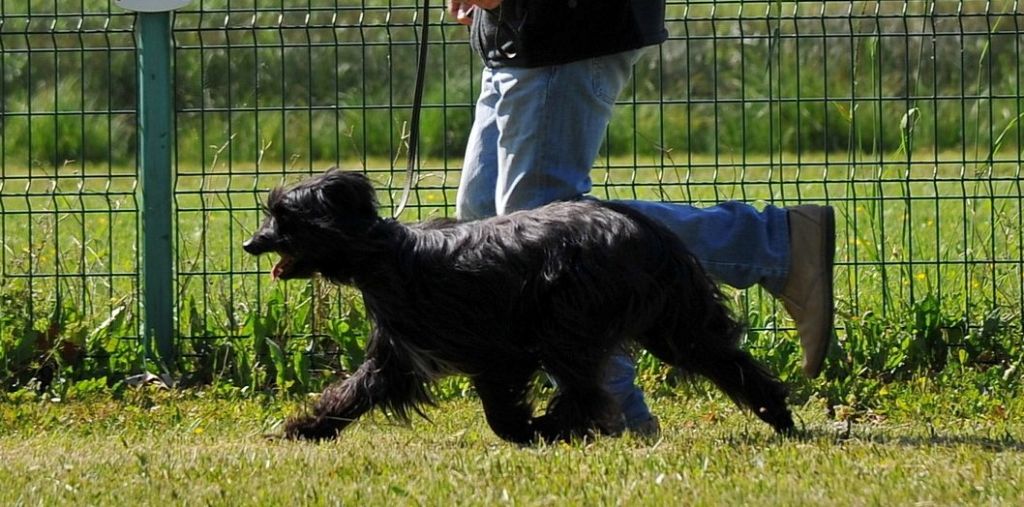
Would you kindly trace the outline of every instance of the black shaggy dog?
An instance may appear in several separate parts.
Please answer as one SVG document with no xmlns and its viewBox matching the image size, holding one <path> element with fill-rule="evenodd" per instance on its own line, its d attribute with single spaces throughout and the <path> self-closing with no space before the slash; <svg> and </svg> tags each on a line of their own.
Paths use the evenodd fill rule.
<svg viewBox="0 0 1024 507">
<path fill-rule="evenodd" d="M 738 345 L 742 329 L 723 303 L 723 296 L 685 247 L 664 227 L 620 204 L 584 200 L 551 204 L 541 208 L 473 222 L 442 220 L 410 225 L 379 217 L 374 190 L 363 174 L 334 170 L 269 194 L 266 222 L 243 246 L 253 256 L 275 251 L 281 257 L 272 270 L 276 279 L 306 278 L 318 273 L 333 282 L 359 288 L 373 327 L 363 364 L 351 376 L 328 387 L 308 415 L 295 416 L 285 424 L 285 437 L 327 440 L 375 406 L 403 420 L 431 400 L 427 384 L 447 374 L 469 375 L 481 400 L 489 425 L 500 438 L 519 443 L 572 439 L 597 434 L 619 435 L 624 425 L 621 410 L 602 386 L 603 371 L 610 356 L 631 338 L 661 360 L 711 380 L 729 396 L 783 434 L 793 429 L 785 386 Z M 535 415 L 528 393 L 532 377 L 540 368 L 556 378 L 558 389 L 543 415 Z"/>
</svg>

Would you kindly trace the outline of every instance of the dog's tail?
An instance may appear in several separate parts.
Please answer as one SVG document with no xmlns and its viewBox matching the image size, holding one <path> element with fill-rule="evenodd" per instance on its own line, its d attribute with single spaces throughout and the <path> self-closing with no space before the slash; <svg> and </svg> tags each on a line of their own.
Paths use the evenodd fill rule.
<svg viewBox="0 0 1024 507">
<path fill-rule="evenodd" d="M 655 329 L 648 335 L 658 343 L 650 343 L 661 351 L 659 357 L 687 371 L 694 372 L 705 356 L 720 355 L 738 349 L 746 327 L 737 320 L 727 304 L 725 295 L 705 271 L 696 257 L 670 232 L 666 229 L 667 238 L 663 236 L 661 240 L 674 243 L 665 249 L 665 255 L 670 258 L 662 268 L 665 279 L 675 281 L 668 289 L 669 294 Z"/>
<path fill-rule="evenodd" d="M 737 348 L 745 328 L 733 315 L 726 303 L 726 298 L 715 281 L 709 276 L 697 258 L 686 246 L 683 241 L 664 225 L 623 203 L 604 201 L 601 204 L 629 217 L 645 231 L 645 245 L 648 249 L 648 262 L 655 265 L 649 270 L 657 273 L 658 279 L 669 284 L 664 304 L 665 308 L 656 326 L 669 332 L 663 337 L 664 345 L 672 349 L 672 356 L 688 356 L 694 346 L 703 345 L 729 350 Z"/>
</svg>

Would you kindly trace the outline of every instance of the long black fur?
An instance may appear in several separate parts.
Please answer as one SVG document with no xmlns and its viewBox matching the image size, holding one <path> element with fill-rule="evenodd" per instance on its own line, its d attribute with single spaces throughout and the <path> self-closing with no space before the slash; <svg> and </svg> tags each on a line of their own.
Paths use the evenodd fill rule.
<svg viewBox="0 0 1024 507">
<path fill-rule="evenodd" d="M 365 363 L 349 377 L 328 387 L 310 413 L 287 421 L 284 434 L 290 438 L 328 439 L 375 406 L 402 420 L 431 400 L 427 384 L 447 374 L 469 375 L 481 399 L 488 423 L 500 438 L 520 443 L 566 439 L 595 434 L 619 434 L 624 428 L 620 409 L 602 386 L 603 372 L 611 354 L 632 339 L 663 361 L 712 381 L 738 404 L 748 408 L 780 433 L 793 430 L 785 385 L 738 346 L 742 330 L 725 305 L 722 294 L 681 242 L 662 226 L 621 204 L 586 200 L 559 203 L 480 221 L 439 220 L 409 225 L 378 216 L 374 189 L 363 174 L 333 170 L 269 194 L 266 222 L 243 247 L 253 255 L 276 251 L 283 258 L 274 271 L 281 278 L 303 278 L 318 273 L 330 281 L 359 288 L 372 323 Z M 541 368 L 557 379 L 558 390 L 543 415 L 535 415 L 528 393 L 532 377 Z"/>
</svg>

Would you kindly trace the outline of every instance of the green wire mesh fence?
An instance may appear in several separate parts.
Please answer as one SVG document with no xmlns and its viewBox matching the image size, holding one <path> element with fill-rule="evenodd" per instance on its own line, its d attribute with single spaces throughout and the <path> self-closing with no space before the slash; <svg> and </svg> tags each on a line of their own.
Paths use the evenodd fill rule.
<svg viewBox="0 0 1024 507">
<path fill-rule="evenodd" d="M 847 349 L 876 347 L 885 353 L 862 352 L 866 368 L 885 369 L 913 355 L 966 351 L 977 356 L 993 336 L 1019 336 L 1024 300 L 1024 251 L 1021 172 L 1022 150 L 1024 15 L 1019 1 L 669 1 L 667 6 L 669 42 L 647 50 L 620 102 L 593 174 L 597 197 L 661 200 L 706 205 L 732 199 L 762 204 L 829 203 L 840 215 L 837 260 L 838 338 Z M 269 188 L 335 165 L 365 171 L 378 183 L 386 213 L 404 186 L 402 165 L 414 78 L 417 33 L 422 26 L 414 0 L 277 0 L 272 2 L 200 0 L 175 13 L 172 20 L 174 119 L 173 209 L 175 345 L 186 369 L 205 379 L 226 372 L 251 383 L 255 363 L 274 365 L 262 374 L 272 381 L 305 383 L 309 369 L 347 367 L 356 361 L 365 323 L 354 295 L 319 283 L 272 284 L 266 276 L 271 260 L 247 257 L 239 246 L 261 221 L 260 203 Z M 0 238 L 0 373 L 21 382 L 48 366 L 75 365 L 82 374 L 115 374 L 140 368 L 141 301 L 136 113 L 136 17 L 103 0 L 0 0 Z M 405 221 L 452 214 L 462 152 L 472 119 L 480 62 L 467 45 L 467 32 L 437 8 L 428 23 L 431 36 L 419 171 Z M 769 297 L 757 289 L 735 295 L 751 328 L 751 345 L 787 364 L 799 358 L 790 325 Z"/>
</svg>

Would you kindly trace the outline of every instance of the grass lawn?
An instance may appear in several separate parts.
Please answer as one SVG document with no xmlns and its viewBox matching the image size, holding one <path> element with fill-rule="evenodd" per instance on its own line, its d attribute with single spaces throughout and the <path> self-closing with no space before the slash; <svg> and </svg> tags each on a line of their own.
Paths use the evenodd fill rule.
<svg viewBox="0 0 1024 507">
<path fill-rule="evenodd" d="M 127 391 L 115 401 L 107 394 L 71 401 L 29 399 L 0 401 L 0 504 L 71 504 L 290 505 L 294 504 L 441 505 L 610 505 L 948 505 L 981 504 L 1021 505 L 1024 500 L 1024 400 L 1018 396 L 1007 398 L 992 413 L 964 419 L 954 416 L 961 395 L 953 388 L 909 387 L 884 410 L 839 422 L 826 416 L 822 403 L 813 400 L 795 410 L 806 431 L 802 438 L 782 439 L 716 395 L 689 387 L 684 394 L 655 396 L 650 401 L 662 420 L 663 434 L 658 442 L 605 438 L 590 443 L 521 448 L 499 441 L 485 425 L 475 399 L 446 400 L 428 412 L 433 422 L 415 420 L 410 426 L 394 425 L 378 413 L 356 424 L 337 441 L 321 444 L 264 440 L 263 436 L 300 404 L 264 396 L 222 396 L 209 391 L 180 393 Z"/>
<path fill-rule="evenodd" d="M 905 172 L 849 170 L 805 158 L 803 170 L 752 168 L 739 185 L 739 166 L 718 168 L 718 161 L 699 160 L 692 184 L 665 186 L 673 199 L 713 202 L 726 198 L 828 201 L 836 205 L 842 219 L 836 276 L 842 356 L 830 361 L 838 375 L 812 383 L 786 378 L 803 404 L 796 408 L 802 438 L 782 439 L 719 396 L 697 387 L 672 392 L 661 384 L 650 401 L 665 430 L 659 442 L 604 438 L 590 443 L 519 448 L 500 441 L 485 426 L 478 403 L 470 397 L 445 401 L 428 412 L 432 420 L 397 426 L 378 414 L 355 425 L 339 441 L 319 445 L 264 440 L 301 401 L 256 394 L 242 396 L 221 387 L 185 392 L 127 391 L 71 396 L 63 400 L 0 391 L 0 504 L 170 504 L 289 505 L 295 504 L 744 505 L 1024 505 L 1024 396 L 1019 374 L 1024 361 L 1020 346 L 1021 241 L 1019 180 L 997 165 L 997 177 L 961 176 L 957 166 Z M 41 186 L 35 198 L 4 194 L 4 255 L 9 324 L 0 328 L 0 351 L 36 350 L 36 335 L 22 329 L 55 329 L 49 319 L 63 320 L 68 333 L 111 355 L 109 368 L 82 371 L 116 384 L 138 355 L 133 341 L 112 339 L 136 331 L 135 210 L 129 177 L 119 180 L 125 201 L 80 201 L 69 186 L 58 200 L 46 193 L 47 180 L 16 177 L 18 184 Z M 351 306 L 338 292 L 296 283 L 278 295 L 263 281 L 267 267 L 236 250 L 259 221 L 257 187 L 274 185 L 281 175 L 180 177 L 176 233 L 179 325 L 186 345 L 221 351 L 216 369 L 223 382 L 259 387 L 274 383 L 256 346 L 255 319 L 289 339 L 288 352 L 306 350 L 313 321 L 346 353 L 361 347 L 362 325 L 352 319 Z M 796 341 L 773 331 L 780 325 L 758 303 L 740 303 L 754 330 L 747 343 L 755 355 L 783 374 L 798 371 Z M 426 215 L 451 204 L 453 180 L 431 173 L 416 200 Z M 632 169 L 609 169 L 601 181 L 613 185 L 603 197 L 631 198 Z M 637 197 L 655 199 L 663 177 L 650 167 L 636 173 Z M 20 361 L 12 352 L 0 357 L 0 371 L 21 372 L 36 356 Z M 63 312 L 54 312 L 56 284 L 64 284 Z M 309 365 L 287 362 L 276 370 L 308 373 Z M 35 303 L 16 314 L 13 304 Z M 823 397 L 836 406 L 829 414 Z"/>
</svg>

